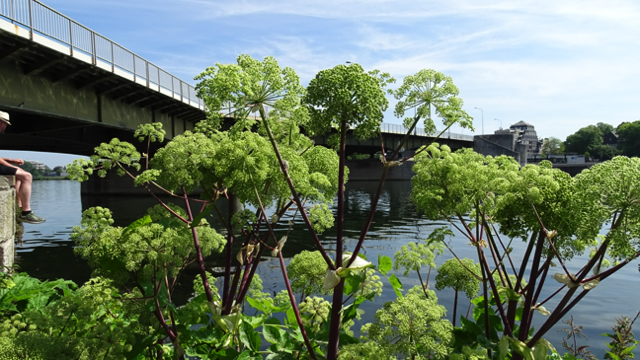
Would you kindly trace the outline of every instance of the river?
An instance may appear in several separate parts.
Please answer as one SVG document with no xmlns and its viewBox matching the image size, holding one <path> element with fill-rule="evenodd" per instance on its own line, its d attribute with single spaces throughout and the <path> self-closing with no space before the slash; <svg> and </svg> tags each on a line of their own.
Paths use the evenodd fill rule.
<svg viewBox="0 0 640 360">
<path fill-rule="evenodd" d="M 82 210 L 92 206 L 103 206 L 111 209 L 116 221 L 115 225 L 124 226 L 144 215 L 146 209 L 156 203 L 149 197 L 122 197 L 80 196 L 80 184 L 73 181 L 34 181 L 32 207 L 38 215 L 47 219 L 45 223 L 37 225 L 25 224 L 23 240 L 16 245 L 17 263 L 23 271 L 41 279 L 66 278 L 81 284 L 90 278 L 91 270 L 83 259 L 73 256 L 73 244 L 69 238 L 73 227 L 80 224 Z M 589 340 L 581 340 L 583 345 L 589 345 L 592 352 L 599 358 L 603 358 L 606 338 L 598 335 L 610 331 L 616 317 L 625 316 L 633 317 L 640 309 L 639 293 L 640 277 L 636 261 L 627 266 L 593 290 L 571 311 L 576 325 L 582 325 Z M 435 224 L 419 216 L 409 198 L 411 187 L 408 181 L 386 182 L 371 229 L 363 248 L 364 254 L 375 263 L 379 253 L 392 257 L 401 246 L 411 241 L 418 242 L 426 238 L 431 230 L 445 224 Z M 351 182 L 347 184 L 345 195 L 345 223 L 346 251 L 353 250 L 378 182 L 366 182 Z M 278 262 L 272 258 L 267 258 L 258 269 L 266 292 L 278 292 L 284 288 Z M 296 221 L 293 234 L 282 253 L 288 258 L 305 249 L 312 250 L 314 245 L 306 235 L 302 221 Z M 395 294 L 386 282 L 383 294 L 374 303 L 366 302 L 360 307 L 365 311 L 362 321 L 353 328 L 357 334 L 361 324 L 372 321 L 375 310 L 385 302 L 395 299 Z M 460 257 L 475 258 L 475 249 L 467 245 L 468 241 L 459 235 L 451 239 L 451 245 Z M 190 296 L 192 278 L 196 275 L 195 269 L 187 269 L 181 281 L 183 285 L 181 292 L 173 299 L 177 302 L 183 301 Z M 439 303 L 446 307 L 451 317 L 454 297 L 453 290 L 447 289 L 438 292 Z M 561 346 L 562 334 L 556 331 L 567 327 L 560 323 L 545 336 L 563 353 Z M 406 290 L 419 283 L 415 273 L 406 279 L 398 273 Z M 514 261 L 525 251 L 522 241 L 514 241 Z M 552 279 L 548 279 L 541 299 L 547 297 L 543 294 L 557 289 L 557 283 Z M 222 256 L 214 256 L 206 261 L 210 268 L 222 265 Z M 460 296 L 458 314 L 466 314 L 468 302 L 464 296 Z M 576 271 L 578 265 L 584 264 L 586 257 L 576 259 L 569 264 L 570 271 Z M 321 238 L 328 246 L 335 233 L 329 229 Z M 439 264 L 452 257 L 448 252 L 435 260 Z M 542 315 L 536 314 L 534 324 L 539 326 L 544 319 Z M 432 271 L 430 282 L 433 288 L 436 272 Z M 550 302 L 546 308 L 552 311 L 554 302 Z M 280 227 L 276 231 L 283 232 L 286 228 Z M 426 268 L 421 276 L 426 276 Z"/>
</svg>

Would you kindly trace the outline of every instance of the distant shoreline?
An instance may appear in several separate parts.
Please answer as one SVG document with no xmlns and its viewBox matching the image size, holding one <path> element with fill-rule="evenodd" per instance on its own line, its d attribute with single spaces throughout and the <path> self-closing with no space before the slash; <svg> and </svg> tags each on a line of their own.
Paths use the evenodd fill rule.
<svg viewBox="0 0 640 360">
<path fill-rule="evenodd" d="M 43 177 L 39 178 L 33 178 L 34 181 L 43 180 L 71 180 L 67 177 Z"/>
</svg>

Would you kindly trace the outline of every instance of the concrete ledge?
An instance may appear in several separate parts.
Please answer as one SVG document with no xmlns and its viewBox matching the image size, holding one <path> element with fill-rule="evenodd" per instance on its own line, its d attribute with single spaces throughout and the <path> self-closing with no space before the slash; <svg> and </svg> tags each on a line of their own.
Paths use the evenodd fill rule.
<svg viewBox="0 0 640 360">
<path fill-rule="evenodd" d="M 1 270 L 4 270 L 4 267 L 12 267 L 14 260 L 15 222 L 15 176 L 0 176 L 0 266 L 2 266 Z"/>
</svg>

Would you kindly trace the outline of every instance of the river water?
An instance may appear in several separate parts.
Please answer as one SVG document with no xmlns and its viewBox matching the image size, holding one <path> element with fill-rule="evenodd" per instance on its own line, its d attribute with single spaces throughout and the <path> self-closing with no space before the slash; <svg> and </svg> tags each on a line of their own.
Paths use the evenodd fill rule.
<svg viewBox="0 0 640 360">
<path fill-rule="evenodd" d="M 91 270 L 83 259 L 74 256 L 72 243 L 69 238 L 73 227 L 80 224 L 82 211 L 93 206 L 102 206 L 111 209 L 117 226 L 125 226 L 144 215 L 147 208 L 156 204 L 151 197 L 122 197 L 80 196 L 80 184 L 73 181 L 34 181 L 32 207 L 38 215 L 47 219 L 46 223 L 37 225 L 25 224 L 23 240 L 16 245 L 17 262 L 21 270 L 41 279 L 69 279 L 81 284 L 90 278 Z M 582 325 L 589 340 L 581 340 L 583 345 L 589 345 L 592 352 L 599 358 L 603 358 L 606 338 L 598 335 L 609 331 L 616 317 L 625 316 L 633 317 L 640 309 L 640 277 L 636 261 L 623 269 L 593 290 L 570 312 L 576 325 Z M 370 231 L 362 251 L 375 265 L 378 254 L 392 256 L 406 243 L 423 241 L 433 229 L 447 224 L 437 224 L 420 217 L 409 199 L 411 188 L 409 181 L 386 182 Z M 345 198 L 345 225 L 346 251 L 353 249 L 365 220 L 378 182 L 349 182 L 346 187 Z M 265 292 L 279 292 L 284 287 L 278 261 L 274 258 L 267 258 L 257 270 L 262 279 Z M 312 241 L 306 234 L 305 226 L 298 218 L 282 255 L 288 258 L 303 250 L 314 250 Z M 375 310 L 385 302 L 395 300 L 395 294 L 389 284 L 385 283 L 382 296 L 374 303 L 366 302 L 360 307 L 365 311 L 362 321 L 353 328 L 358 333 L 360 325 L 372 321 Z M 475 248 L 467 245 L 468 241 L 459 235 L 450 239 L 452 247 L 459 257 L 476 258 Z M 184 271 L 181 292 L 174 297 L 175 302 L 185 301 L 191 294 L 191 284 L 196 274 L 195 267 Z M 452 314 L 454 290 L 446 289 L 438 293 L 439 302 L 447 308 L 449 318 Z M 561 351 L 562 333 L 556 331 L 567 326 L 559 324 L 545 336 Z M 406 278 L 397 273 L 406 290 L 420 283 L 415 273 Z M 524 243 L 515 239 L 513 255 L 516 263 L 525 250 Z M 540 299 L 557 289 L 557 283 L 549 277 Z M 469 303 L 463 295 L 459 297 L 458 314 L 465 314 Z M 215 268 L 222 265 L 222 256 L 212 256 L 207 262 L 208 267 Z M 574 259 L 568 266 L 573 273 L 585 262 L 586 257 Z M 335 232 L 328 230 L 320 239 L 331 249 L 330 240 L 335 238 Z M 448 252 L 435 259 L 438 265 L 452 257 Z M 543 315 L 535 314 L 533 323 L 539 325 L 544 321 Z M 434 288 L 436 274 L 434 270 L 431 274 L 430 284 Z M 550 301 L 545 308 L 552 310 L 556 302 Z M 275 230 L 282 234 L 287 229 L 283 226 Z M 421 275 L 426 278 L 426 268 Z"/>
</svg>

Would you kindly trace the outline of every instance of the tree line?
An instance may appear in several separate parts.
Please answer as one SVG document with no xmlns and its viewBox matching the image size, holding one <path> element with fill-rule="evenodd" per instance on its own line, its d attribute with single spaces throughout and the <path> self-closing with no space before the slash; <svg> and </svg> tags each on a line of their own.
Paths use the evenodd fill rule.
<svg viewBox="0 0 640 360">
<path fill-rule="evenodd" d="M 541 149 L 542 153 L 548 155 L 552 154 L 571 153 L 584 154 L 589 157 L 593 157 L 602 160 L 608 160 L 618 155 L 623 155 L 633 157 L 640 157 L 640 119 L 632 122 L 624 122 L 615 127 L 609 124 L 600 122 L 595 125 L 590 125 L 582 128 L 573 134 L 568 136 L 564 142 L 555 137 L 545 138 Z M 616 146 L 605 144 L 605 137 L 612 133 L 617 137 Z"/>
</svg>

